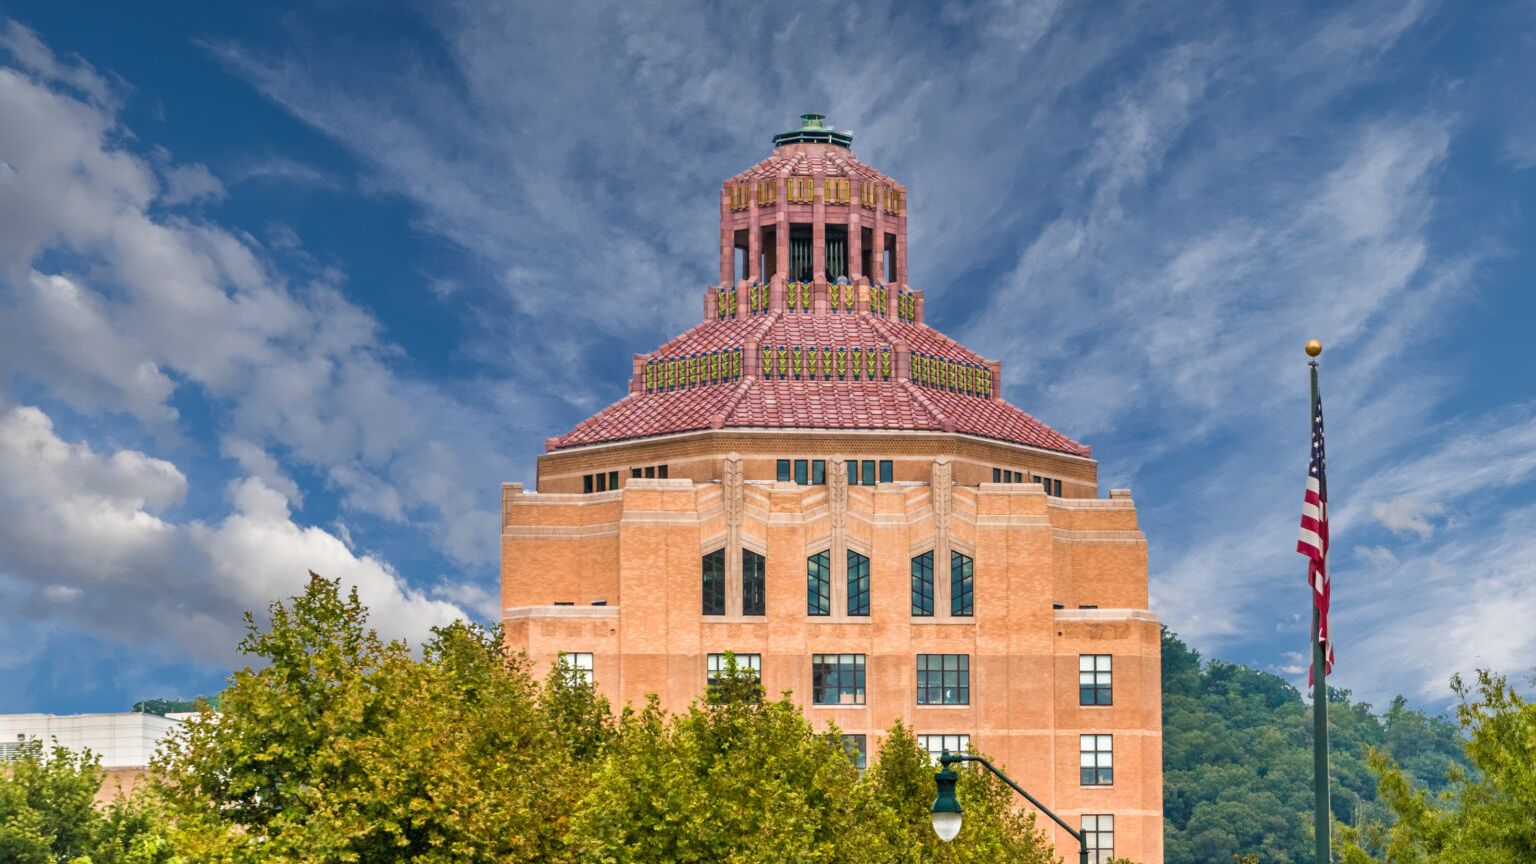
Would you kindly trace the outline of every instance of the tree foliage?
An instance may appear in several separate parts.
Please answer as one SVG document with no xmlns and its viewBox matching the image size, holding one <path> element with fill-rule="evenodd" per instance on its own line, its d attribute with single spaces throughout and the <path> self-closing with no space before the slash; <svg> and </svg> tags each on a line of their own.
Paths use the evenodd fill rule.
<svg viewBox="0 0 1536 864">
<path fill-rule="evenodd" d="M 160 823 L 148 801 L 132 798 L 120 800 L 102 810 L 92 804 L 103 779 L 98 757 L 88 752 L 73 752 L 60 746 L 45 750 L 40 741 L 24 744 L 19 753 L 0 770 L 0 861 L 17 864 L 162 864 L 170 860 L 169 844 L 159 831 Z"/>
<path fill-rule="evenodd" d="M 1312 711 L 1294 687 L 1277 676 L 1216 659 L 1203 663 L 1199 655 L 1165 629 L 1162 650 L 1163 683 L 1165 852 L 1167 864 L 1206 864 L 1254 854 L 1266 864 L 1301 864 L 1312 861 Z M 1329 689 L 1329 723 L 1333 817 L 1345 826 L 1385 822 L 1391 816 L 1379 793 L 1367 752 L 1373 747 L 1405 767 L 1408 776 L 1433 791 L 1445 787 L 1448 768 L 1465 762 L 1454 722 L 1412 710 L 1400 696 L 1380 715 L 1368 704 L 1353 702 L 1347 690 Z"/>
<path fill-rule="evenodd" d="M 1466 736 L 1466 750 L 1472 769 L 1450 771 L 1448 785 L 1437 790 L 1421 781 L 1386 748 L 1370 752 L 1371 767 L 1379 774 L 1381 796 L 1395 818 L 1390 827 L 1376 820 L 1346 834 L 1341 860 L 1346 864 L 1366 864 L 1377 861 L 1393 864 L 1509 864 L 1536 861 L 1536 705 L 1521 698 L 1504 678 L 1480 669 L 1473 685 L 1455 677 L 1452 687 L 1460 698 L 1456 717 Z"/>
</svg>

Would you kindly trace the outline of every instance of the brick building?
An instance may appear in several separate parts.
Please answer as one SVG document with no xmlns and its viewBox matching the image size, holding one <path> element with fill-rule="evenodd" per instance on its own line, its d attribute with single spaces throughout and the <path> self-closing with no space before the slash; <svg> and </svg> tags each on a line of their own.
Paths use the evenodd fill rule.
<svg viewBox="0 0 1536 864">
<path fill-rule="evenodd" d="M 502 596 L 508 644 L 544 665 L 565 657 L 614 702 L 640 703 L 652 692 L 674 711 L 699 696 L 727 650 L 758 670 L 769 693 L 790 690 L 816 725 L 835 724 L 858 753 L 873 756 L 884 729 L 901 719 L 933 753 L 975 747 L 1063 816 L 1091 828 L 1096 846 L 1145 864 L 1163 861 L 1159 624 L 1148 608 L 1146 546 L 1128 490 L 1100 497 L 1092 451 L 1001 399 L 1001 367 L 926 325 L 923 292 L 907 285 L 907 189 L 853 157 L 850 136 L 804 114 L 801 128 L 777 135 L 769 158 L 725 181 L 720 194 L 720 282 L 703 292 L 703 321 L 649 354 L 635 355 L 628 395 L 554 439 L 538 461 L 537 490 L 503 486 Z"/>
</svg>

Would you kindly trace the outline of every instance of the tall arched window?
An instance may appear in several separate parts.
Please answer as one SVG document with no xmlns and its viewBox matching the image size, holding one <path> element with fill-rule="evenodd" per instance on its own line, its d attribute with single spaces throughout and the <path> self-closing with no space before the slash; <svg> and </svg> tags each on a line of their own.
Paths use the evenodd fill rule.
<svg viewBox="0 0 1536 864">
<path fill-rule="evenodd" d="M 870 581 L 869 558 L 850 549 L 847 553 L 847 614 L 851 616 L 868 616 L 870 612 Z"/>
<path fill-rule="evenodd" d="M 725 615 L 725 551 L 721 549 L 702 556 L 702 614 L 707 615 Z"/>
<path fill-rule="evenodd" d="M 934 612 L 934 589 L 933 554 L 931 550 L 911 559 L 911 615 L 916 616 L 932 616 Z"/>
<path fill-rule="evenodd" d="M 765 557 L 749 549 L 742 549 L 742 614 L 746 616 L 765 616 Z"/>
<path fill-rule="evenodd" d="M 808 591 L 807 596 L 807 614 L 814 616 L 829 616 L 831 612 L 831 578 L 830 555 L 827 550 L 808 557 L 807 564 Z"/>
<path fill-rule="evenodd" d="M 973 559 L 959 552 L 951 551 L 951 616 L 973 616 Z"/>
</svg>

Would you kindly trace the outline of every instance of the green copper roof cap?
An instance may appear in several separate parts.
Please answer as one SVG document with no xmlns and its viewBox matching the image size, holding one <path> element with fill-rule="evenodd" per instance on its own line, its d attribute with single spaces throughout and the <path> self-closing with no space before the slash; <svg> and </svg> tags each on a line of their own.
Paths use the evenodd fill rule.
<svg viewBox="0 0 1536 864">
<path fill-rule="evenodd" d="M 802 126 L 798 129 L 779 133 L 773 137 L 774 147 L 796 143 L 815 143 L 830 144 L 850 149 L 853 137 L 852 131 L 839 130 L 823 125 L 826 115 L 814 113 L 801 114 Z"/>
</svg>

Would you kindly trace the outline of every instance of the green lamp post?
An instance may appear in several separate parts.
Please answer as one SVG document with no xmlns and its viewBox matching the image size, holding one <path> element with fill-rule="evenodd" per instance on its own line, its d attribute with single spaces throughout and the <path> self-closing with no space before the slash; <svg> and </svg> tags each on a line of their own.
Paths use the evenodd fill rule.
<svg viewBox="0 0 1536 864">
<path fill-rule="evenodd" d="M 955 754 L 945 751 L 940 757 L 941 770 L 935 774 L 936 796 L 931 809 L 931 818 L 935 832 L 942 842 L 949 842 L 956 837 L 961 827 L 963 810 L 956 795 L 956 784 L 958 776 L 951 766 L 963 762 L 976 762 L 982 765 L 1061 827 L 1079 843 L 1079 864 L 1088 864 L 1088 851 L 1086 837 L 1081 831 L 1074 829 L 1061 819 L 984 758 L 967 754 Z"/>
</svg>

